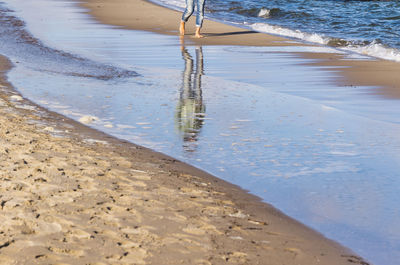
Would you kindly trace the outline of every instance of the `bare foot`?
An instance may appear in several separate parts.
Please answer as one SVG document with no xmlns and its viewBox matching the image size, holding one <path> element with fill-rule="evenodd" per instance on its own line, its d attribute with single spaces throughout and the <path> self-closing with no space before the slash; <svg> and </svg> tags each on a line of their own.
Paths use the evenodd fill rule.
<svg viewBox="0 0 400 265">
<path fill-rule="evenodd" d="M 180 34 L 182 37 L 185 33 L 185 22 L 181 21 L 179 29 Z"/>
<path fill-rule="evenodd" d="M 204 36 L 200 34 L 200 27 L 196 27 L 195 38 L 203 38 Z"/>
</svg>

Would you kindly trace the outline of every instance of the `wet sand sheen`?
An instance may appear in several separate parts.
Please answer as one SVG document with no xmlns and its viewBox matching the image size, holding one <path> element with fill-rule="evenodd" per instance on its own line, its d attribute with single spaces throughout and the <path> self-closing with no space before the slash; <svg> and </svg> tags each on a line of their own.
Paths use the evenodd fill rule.
<svg viewBox="0 0 400 265">
<path fill-rule="evenodd" d="M 235 187 L 170 158 L 130 144 L 121 142 L 52 113 L 45 113 L 36 105 L 33 112 L 20 108 L 22 104 L 31 104 L 19 97 L 15 103 L 3 91 L 1 103 L 1 172 L 2 184 L 1 258 L 2 262 L 17 262 L 24 263 L 32 261 L 82 264 L 86 263 L 141 264 L 149 262 L 153 264 L 174 264 L 181 262 L 188 264 L 222 264 L 229 260 L 233 264 L 237 263 L 262 264 L 266 260 L 276 263 L 299 264 L 347 264 L 349 260 L 358 261 L 341 247 L 285 216 Z M 7 89 L 3 80 L 1 89 Z M 18 254 L 23 248 L 24 256 Z"/>
<path fill-rule="evenodd" d="M 332 82 L 342 88 L 357 86 L 365 86 L 373 88 L 366 93 L 376 93 L 392 99 L 398 98 L 398 94 L 400 81 L 398 73 L 400 69 L 400 64 L 391 61 L 377 60 L 370 58 L 370 60 L 354 60 L 346 58 L 341 54 L 309 53 L 298 53 L 301 57 L 315 60 L 308 65 L 320 67 L 329 71 L 335 72 L 336 77 Z M 172 11 L 145 1 L 96 1 L 84 1 L 83 6 L 89 8 L 89 13 L 102 23 L 107 24 L 116 25 L 124 28 L 145 30 L 160 33 L 171 35 L 177 35 L 177 27 L 180 15 L 179 12 Z M 233 27 L 210 21 L 205 21 L 203 33 L 208 37 L 199 40 L 192 38 L 193 33 L 189 30 L 195 28 L 193 24 L 188 24 L 189 35 L 185 37 L 185 42 L 195 45 L 231 45 L 254 46 L 275 46 L 294 45 L 279 37 L 251 32 Z M 373 253 L 368 254 L 373 257 Z M 123 10 L 119 9 L 123 6 Z"/>
<path fill-rule="evenodd" d="M 173 10 L 171 10 L 143 0 L 117 0 L 113 1 L 101 0 L 81 0 L 81 5 L 89 10 L 89 14 L 93 16 L 98 20 L 106 24 L 115 25 L 124 28 L 142 30 L 171 35 L 178 35 L 178 25 L 181 13 Z M 305 58 L 317 60 L 310 65 L 323 66 L 328 66 L 325 70 L 329 70 L 335 69 L 339 74 L 339 78 L 336 79 L 336 84 L 343 86 L 366 86 L 377 87 L 376 93 L 381 94 L 387 97 L 400 98 L 400 63 L 370 58 L 372 60 L 351 60 L 344 54 L 304 53 L 298 53 Z M 213 21 L 206 20 L 203 26 L 202 33 L 207 38 L 197 39 L 193 38 L 195 25 L 193 19 L 188 21 L 187 26 L 187 34 L 185 40 L 194 44 L 205 45 L 229 45 L 252 46 L 297 46 L 306 45 L 299 42 L 293 42 L 281 37 L 257 32 L 228 25 Z M 343 68 L 337 69 L 338 66 Z"/>
<path fill-rule="evenodd" d="M 171 158 L 111 137 L 43 109 L 20 97 L 4 79 L 4 74 L 10 67 L 9 62 L 1 56 L 0 133 L 1 220 L 0 229 L 0 262 L 13 263 L 92 264 L 227 264 L 264 264 L 267 260 L 272 264 L 348 264 L 361 263 L 361 259 L 353 255 L 349 251 L 309 229 L 236 187 Z"/>
</svg>

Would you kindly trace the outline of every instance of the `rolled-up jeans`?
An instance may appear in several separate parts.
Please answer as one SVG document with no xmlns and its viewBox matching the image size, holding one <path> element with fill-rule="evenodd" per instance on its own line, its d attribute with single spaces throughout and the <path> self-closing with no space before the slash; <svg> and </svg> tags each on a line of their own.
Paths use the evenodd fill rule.
<svg viewBox="0 0 400 265">
<path fill-rule="evenodd" d="M 182 16 L 182 20 L 183 22 L 187 22 L 191 15 L 193 14 L 194 10 L 194 5 L 196 1 L 197 14 L 196 15 L 196 25 L 197 27 L 201 27 L 203 22 L 204 16 L 204 14 L 205 0 L 186 0 L 186 8 Z"/>
</svg>

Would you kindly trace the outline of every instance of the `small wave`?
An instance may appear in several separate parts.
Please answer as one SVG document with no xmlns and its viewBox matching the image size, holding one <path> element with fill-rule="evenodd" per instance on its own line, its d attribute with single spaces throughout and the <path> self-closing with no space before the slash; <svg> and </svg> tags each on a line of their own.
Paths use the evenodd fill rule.
<svg viewBox="0 0 400 265">
<path fill-rule="evenodd" d="M 311 34 L 309 33 L 302 32 L 298 30 L 293 30 L 286 28 L 281 27 L 279 26 L 271 25 L 263 23 L 255 23 L 251 25 L 251 28 L 256 31 L 268 33 L 293 38 L 304 40 L 310 42 L 327 45 L 329 41 L 330 40 L 318 34 L 314 33 Z"/>
<path fill-rule="evenodd" d="M 337 47 L 342 47 L 346 46 L 350 44 L 350 42 L 346 40 L 338 38 L 333 38 L 329 40 L 327 44 L 328 46 Z"/>
<path fill-rule="evenodd" d="M 27 30 L 25 22 L 15 15 L 13 11 L 0 2 L 0 52 L 10 58 L 12 58 L 16 61 L 22 62 L 28 67 L 41 71 L 66 75 L 99 79 L 106 80 L 135 77 L 140 75 L 134 71 L 111 65 L 107 65 L 83 58 L 76 55 L 52 48 L 47 46 L 34 36 Z"/>
<path fill-rule="evenodd" d="M 347 50 L 361 54 L 382 59 L 393 61 L 400 62 L 400 51 L 397 49 L 386 47 L 380 43 L 372 42 L 371 44 L 364 46 L 351 45 L 347 47 L 342 48 L 346 50 Z"/>
<path fill-rule="evenodd" d="M 400 50 L 386 47 L 377 40 L 373 42 L 348 40 L 328 37 L 322 34 L 301 32 L 300 30 L 294 30 L 278 26 L 271 25 L 264 23 L 258 23 L 250 24 L 244 23 L 250 26 L 253 30 L 266 33 L 292 38 L 337 48 L 342 50 L 354 52 L 359 54 L 393 61 L 400 62 Z M 310 18 L 311 14 L 306 12 L 286 12 L 278 8 L 256 8 L 244 9 L 240 2 L 232 1 L 229 10 L 235 13 L 247 16 L 265 18 L 269 19 L 270 18 L 280 17 L 286 19 L 304 17 Z M 185 7 L 184 0 L 151 0 L 159 3 L 163 3 L 169 7 Z M 386 20 L 399 20 L 400 16 L 389 16 L 383 19 Z M 391 32 L 392 35 L 396 33 Z"/>
<path fill-rule="evenodd" d="M 251 8 L 249 9 L 238 9 L 237 8 L 236 13 L 241 15 L 253 17 L 257 17 L 259 13 L 259 8 Z"/>
<path fill-rule="evenodd" d="M 333 38 L 327 37 L 323 35 L 315 33 L 309 33 L 303 32 L 299 30 L 293 30 L 286 28 L 278 26 L 261 23 L 255 23 L 250 26 L 253 30 L 266 33 L 292 38 L 298 39 L 309 42 L 314 43 L 335 47 L 341 50 L 345 50 L 372 57 L 399 62 L 400 62 L 400 50 L 392 48 L 387 47 L 383 45 L 378 41 L 369 42 L 365 41 L 354 41 L 346 40 L 338 38 Z"/>
<path fill-rule="evenodd" d="M 306 13 L 307 12 L 287 11 L 282 10 L 279 8 L 268 8 L 264 7 L 260 8 L 251 8 L 245 9 L 244 10 L 242 6 L 231 6 L 228 11 L 233 11 L 237 14 L 247 17 L 269 18 L 295 19 L 310 17 L 310 14 Z"/>
<path fill-rule="evenodd" d="M 270 9 L 266 8 L 261 8 L 258 13 L 258 17 L 267 18 L 273 17 L 279 14 L 279 12 L 281 12 L 282 11 L 278 8 L 274 8 Z"/>
<path fill-rule="evenodd" d="M 270 13 L 270 10 L 265 8 L 264 8 L 260 9 L 260 10 L 258 14 L 258 17 L 269 17 Z"/>
<path fill-rule="evenodd" d="M 328 40 L 327 45 L 332 47 L 343 48 L 341 47 L 356 46 L 366 46 L 371 44 L 371 42 L 369 41 L 357 41 L 351 40 L 353 41 L 343 39 L 341 38 L 328 38 Z M 380 41 L 376 39 L 376 43 L 380 43 Z"/>
</svg>

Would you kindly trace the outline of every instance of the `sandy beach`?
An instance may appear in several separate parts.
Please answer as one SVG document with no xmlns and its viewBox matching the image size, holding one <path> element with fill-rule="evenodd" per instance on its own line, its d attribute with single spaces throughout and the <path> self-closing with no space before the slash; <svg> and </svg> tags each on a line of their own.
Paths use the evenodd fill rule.
<svg viewBox="0 0 400 265">
<path fill-rule="evenodd" d="M 6 80 L 5 73 L 12 67 L 6 58 L 0 57 L 0 125 L 0 171 L 1 183 L 0 263 L 5 264 L 308 264 L 369 264 L 349 250 L 287 216 L 238 187 L 216 178 L 202 171 L 164 155 L 112 137 L 44 109 L 21 97 Z M 98 1 L 94 0 L 82 4 L 92 10 L 91 14 L 104 23 L 168 34 L 176 34 L 179 13 L 139 0 Z M 204 30 L 207 37 L 197 41 L 188 36 L 187 40 L 206 45 L 256 45 L 261 42 L 265 45 L 290 45 L 286 39 L 248 31 L 214 22 L 207 21 Z M 397 64 L 383 61 L 368 61 L 343 74 L 343 84 L 364 83 L 395 91 L 398 77 L 394 74 L 398 68 Z M 375 79 L 358 79 L 357 75 L 363 75 L 375 67 L 381 63 L 386 70 Z M 321 65 L 336 65 L 340 58 L 319 56 Z M 143 17 L 151 7 L 153 16 Z"/>
<path fill-rule="evenodd" d="M 1 187 L 0 260 L 2 264 L 267 264 L 353 264 L 367 264 L 349 251 L 283 214 L 237 187 L 171 158 L 108 136 L 60 116 L 46 111 L 15 94 L 4 80 L 4 73 L 10 65 L 3 57 L 1 62 L 3 77 L 1 83 L 0 119 L 1 127 Z"/>
<path fill-rule="evenodd" d="M 118 26 L 129 29 L 142 30 L 171 35 L 178 35 L 178 25 L 181 17 L 181 13 L 141 0 L 134 0 L 130 1 L 124 0 L 109 1 L 105 0 L 91 0 L 87 1 L 82 1 L 82 6 L 90 10 L 90 14 L 103 23 Z M 352 60 L 347 58 L 342 54 L 304 53 L 298 53 L 303 57 L 317 60 L 311 64 L 317 66 L 324 66 L 327 71 L 333 70 L 338 71 L 339 77 L 336 81 L 340 86 L 367 86 L 378 87 L 375 93 L 390 97 L 400 98 L 399 90 L 400 78 L 398 74 L 400 70 L 400 64 L 395 62 L 382 60 Z M 277 36 L 261 33 L 224 24 L 206 19 L 201 33 L 206 37 L 201 39 L 194 38 L 194 30 L 195 28 L 194 19 L 190 19 L 186 25 L 187 30 L 185 40 L 188 43 L 203 45 L 229 45 L 252 46 L 300 46 L 306 44 L 294 43 L 288 39 Z M 338 70 L 337 67 L 344 67 Z"/>
</svg>

